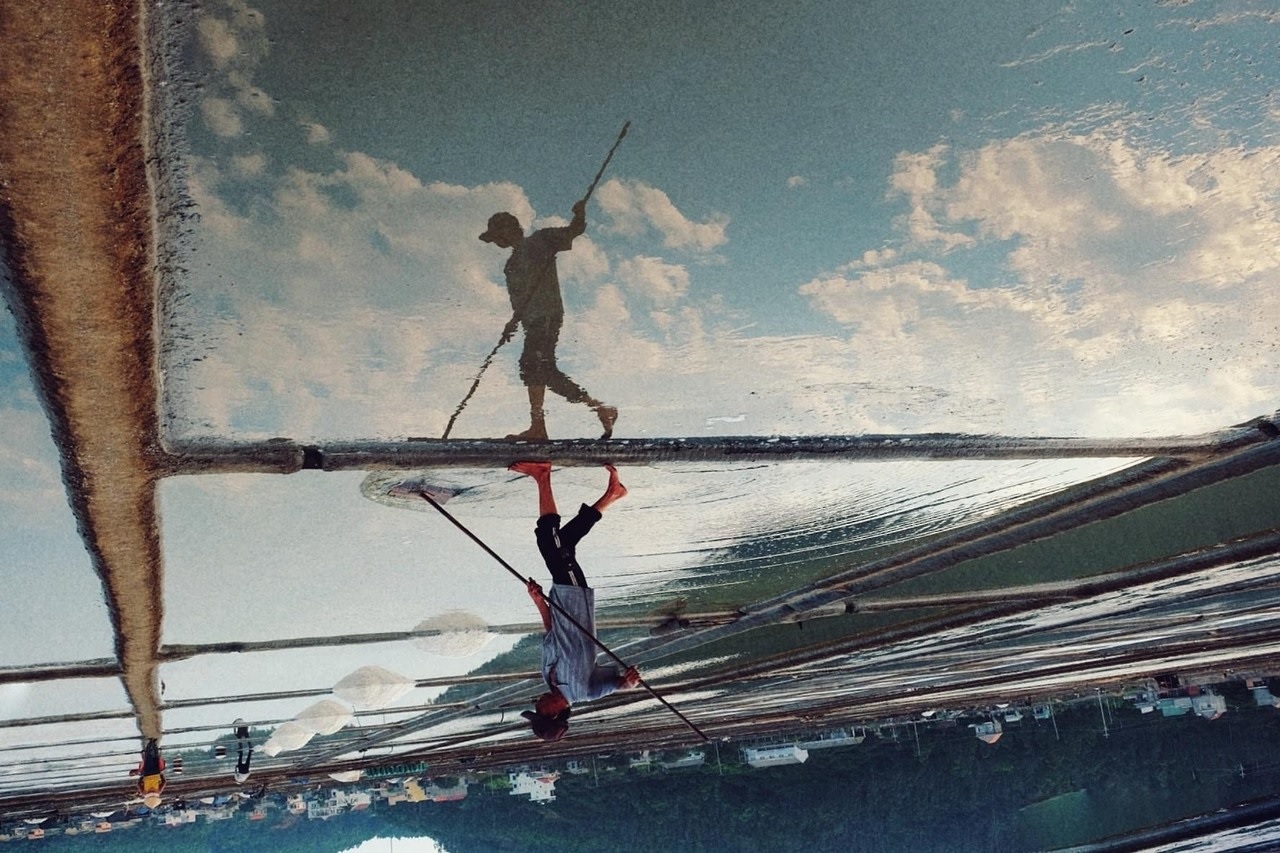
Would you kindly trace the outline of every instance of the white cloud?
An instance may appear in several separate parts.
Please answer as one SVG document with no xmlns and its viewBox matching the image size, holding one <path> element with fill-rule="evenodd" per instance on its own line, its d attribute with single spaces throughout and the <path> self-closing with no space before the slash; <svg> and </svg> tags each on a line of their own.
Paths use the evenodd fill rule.
<svg viewBox="0 0 1280 853">
<path fill-rule="evenodd" d="M 216 135 L 222 137 L 237 137 L 243 132 L 243 124 L 238 112 L 232 102 L 226 99 L 217 97 L 207 97 L 201 103 L 202 116 L 208 129 Z"/>
<path fill-rule="evenodd" d="M 786 182 L 786 186 L 790 189 L 796 189 L 804 186 L 809 183 L 808 178 L 800 175 L 789 176 Z"/>
<path fill-rule="evenodd" d="M 265 155 L 257 153 L 235 156 L 231 158 L 231 168 L 234 173 L 243 177 L 257 177 L 264 173 L 267 161 Z"/>
<path fill-rule="evenodd" d="M 200 44 L 216 68 L 225 68 L 238 51 L 239 45 L 229 23 L 221 18 L 205 17 L 198 22 L 197 31 Z"/>
<path fill-rule="evenodd" d="M 713 215 L 701 223 L 690 220 L 673 204 L 665 192 L 638 181 L 623 181 L 611 179 L 598 188 L 595 196 L 604 212 L 612 219 L 612 231 L 629 236 L 638 236 L 651 228 L 661 233 L 666 247 L 705 253 L 709 252 L 727 243 L 726 229 L 729 219 L 720 215 Z"/>
<path fill-rule="evenodd" d="M 638 256 L 621 262 L 618 266 L 616 273 L 619 280 L 626 288 L 639 294 L 659 305 L 667 306 L 675 302 L 686 294 L 689 286 L 689 274 L 686 268 L 681 265 L 668 263 L 659 258 L 644 256 Z"/>
<path fill-rule="evenodd" d="M 241 111 L 245 110 L 264 116 L 274 116 L 275 103 L 268 93 L 253 84 L 252 75 L 257 66 L 268 53 L 269 45 L 265 30 L 265 15 L 242 0 L 221 0 L 206 9 L 196 26 L 199 45 L 217 74 L 210 77 L 207 85 L 209 92 L 200 105 L 206 125 L 214 134 L 226 138 L 241 136 L 244 129 Z"/>
<path fill-rule="evenodd" d="M 869 250 L 845 266 L 799 287 L 815 309 L 847 328 L 853 374 L 870 385 L 942 388 L 951 400 L 965 399 L 971 430 L 975 411 L 1057 432 L 1067 425 L 1090 434 L 1155 434 L 1209 428 L 1273 409 L 1280 387 L 1256 353 L 1271 350 L 1279 317 L 1271 294 L 1280 264 L 1280 207 L 1271 178 L 1280 166 L 1280 148 L 1218 149 L 1206 154 L 1176 156 L 1131 142 L 1118 123 L 1083 133 L 1054 130 L 991 142 L 972 152 L 954 152 L 943 146 L 897 156 L 888 198 L 904 198 L 911 212 L 897 221 L 904 247 Z M 1012 280 L 971 282 L 950 270 L 967 267 L 968 248 L 1000 252 Z M 992 269 L 986 258 L 977 269 Z"/>
<path fill-rule="evenodd" d="M 305 137 L 308 144 L 319 145 L 328 143 L 331 139 L 330 131 L 324 126 L 316 122 L 306 122 L 301 125 L 305 133 Z"/>
<path fill-rule="evenodd" d="M 939 247 L 944 251 L 973 243 L 972 239 L 965 234 L 945 231 L 940 227 L 933 208 L 937 206 L 936 192 L 938 185 L 936 170 L 944 161 L 948 148 L 944 145 L 937 145 L 924 152 L 901 152 L 895 157 L 893 174 L 890 179 L 889 197 L 905 195 L 910 202 L 910 211 L 903 220 L 909 237 L 916 243 Z"/>
</svg>

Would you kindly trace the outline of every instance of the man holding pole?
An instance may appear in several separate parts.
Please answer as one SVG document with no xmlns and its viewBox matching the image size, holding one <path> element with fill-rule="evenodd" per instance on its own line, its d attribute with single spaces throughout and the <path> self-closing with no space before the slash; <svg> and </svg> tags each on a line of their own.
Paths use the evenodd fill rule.
<svg viewBox="0 0 1280 853">
<path fill-rule="evenodd" d="M 610 476 L 604 493 L 592 506 L 583 505 L 575 518 L 562 527 L 552 490 L 550 463 L 526 461 L 510 465 L 511 471 L 531 477 L 538 487 L 539 515 L 535 531 L 538 546 L 554 582 L 548 597 L 537 582 L 529 579 L 526 588 L 541 616 L 544 629 L 542 674 L 549 690 L 536 700 L 534 711 L 523 711 L 537 737 L 554 742 L 565 736 L 572 703 L 600 698 L 618 690 L 640 686 L 640 672 L 633 666 L 620 673 L 616 667 L 597 667 L 594 616 L 594 596 L 576 559 L 576 544 L 587 535 L 607 507 L 627 494 L 613 465 L 606 466 Z"/>
<path fill-rule="evenodd" d="M 506 436 L 511 440 L 547 442 L 544 405 L 545 392 L 548 388 L 571 403 L 583 403 L 594 410 L 603 428 L 603 440 L 611 437 L 618 410 L 594 398 L 557 367 L 555 350 L 564 317 L 564 309 L 556 265 L 556 254 L 570 249 L 574 239 L 586 231 L 585 209 L 587 198 L 573 204 L 573 218 L 568 226 L 539 229 L 526 236 L 520 223 L 514 215 L 505 211 L 494 214 L 478 239 L 512 251 L 503 269 L 514 316 L 505 328 L 499 345 L 511 339 L 518 325 L 524 328 L 524 348 L 519 360 L 519 372 L 528 392 L 531 426 L 523 432 Z"/>
</svg>

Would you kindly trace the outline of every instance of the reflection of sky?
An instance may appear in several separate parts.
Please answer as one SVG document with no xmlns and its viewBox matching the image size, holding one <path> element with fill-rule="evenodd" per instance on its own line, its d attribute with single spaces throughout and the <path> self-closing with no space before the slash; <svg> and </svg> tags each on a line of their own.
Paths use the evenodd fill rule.
<svg viewBox="0 0 1280 853">
<path fill-rule="evenodd" d="M 303 473 L 296 475 L 237 475 L 170 478 L 161 484 L 161 509 L 165 522 L 165 643 L 194 643 L 412 630 L 424 618 L 464 609 L 489 624 L 529 622 L 536 618 L 518 581 L 426 505 L 420 513 L 387 507 L 361 496 L 361 473 Z M 700 589 L 744 584 L 745 592 L 726 594 L 739 605 L 761 596 L 761 587 L 780 591 L 810 579 L 793 573 L 807 559 L 855 559 L 869 548 L 944 530 L 1120 467 L 1116 459 L 1031 462 L 905 462 L 828 466 L 811 464 L 634 467 L 623 472 L 631 493 L 612 508 L 579 548 L 580 559 L 604 607 L 645 602 L 669 603 L 682 594 L 697 602 Z M 502 470 L 461 469 L 426 477 L 436 484 L 463 490 L 447 504 L 450 512 L 525 575 L 546 576 L 531 536 L 537 508 L 535 486 L 526 479 Z M 601 495 L 606 476 L 599 468 L 557 468 L 553 478 L 560 510 L 566 517 Z"/>
<path fill-rule="evenodd" d="M 4 592 L 0 599 L 0 666 L 109 657 L 113 650 L 110 626 L 100 584 L 79 537 L 62 483 L 58 456 L 18 345 L 12 314 L 0 312 L 0 566 L 4 566 Z M 78 631 L 49 630 L 51 625 L 62 623 L 70 613 L 77 622 Z"/>
<path fill-rule="evenodd" d="M 314 437 L 437 435 L 508 315 L 500 274 L 504 253 L 475 239 L 490 212 L 505 208 L 540 225 L 567 216 L 625 117 L 635 124 L 589 208 L 589 230 L 560 261 L 568 312 L 560 363 L 591 391 L 622 408 L 619 436 L 948 430 L 1110 435 L 1198 431 L 1274 410 L 1275 248 L 1275 15 L 1259 1 L 1221 12 L 1195 4 L 1154 4 L 1122 12 L 1105 3 L 891 4 L 868 10 L 828 1 L 799 7 L 578 4 L 539 12 L 429 3 L 386 3 L 376 17 L 329 4 L 227 1 L 207 5 L 185 57 L 204 85 L 190 123 L 190 190 L 201 216 L 174 328 L 194 341 L 172 351 L 168 384 L 176 434 Z M 455 435 L 501 435 L 522 426 L 522 392 L 508 351 L 490 370 Z M 591 436 L 591 416 L 551 405 L 553 437 Z"/>
</svg>

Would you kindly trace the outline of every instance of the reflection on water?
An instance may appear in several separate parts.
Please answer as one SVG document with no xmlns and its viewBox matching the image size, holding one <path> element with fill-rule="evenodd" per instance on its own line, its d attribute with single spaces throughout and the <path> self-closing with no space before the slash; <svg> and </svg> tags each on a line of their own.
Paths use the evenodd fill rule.
<svg viewBox="0 0 1280 853">
<path fill-rule="evenodd" d="M 1276 247 L 1273 13 L 1263 7 L 1160 3 L 1119 11 L 1101 2 L 862 8 L 824 0 L 793 11 L 750 1 L 728 16 L 687 7 L 513 10 L 518 26 L 475 8 L 391 1 L 373 15 L 328 5 L 215 0 L 196 9 L 164 3 L 173 76 L 159 69 L 157 121 L 183 137 L 159 164 L 167 209 L 195 208 L 188 235 L 163 238 L 186 268 L 163 284 L 164 417 L 170 438 L 396 438 L 447 435 L 573 438 L 620 436 L 802 435 L 935 430 L 1097 436 L 1192 432 L 1241 421 L 1276 406 Z M 1153 668 L 1220 669 L 1274 655 L 1274 558 L 1223 563 L 1176 579 L 1055 599 L 947 601 L 777 625 L 670 656 L 644 629 L 674 613 L 736 618 L 738 609 L 1131 463 L 1097 462 L 649 465 L 624 472 L 631 493 L 580 555 L 608 614 L 635 617 L 616 637 L 686 712 L 738 737 L 835 714 L 884 720 L 942 703 L 989 714 L 995 701 L 1144 676 Z M 523 592 L 441 520 L 365 501 L 358 474 L 308 473 L 292 477 L 220 475 L 165 480 L 161 489 L 166 644 L 311 639 L 401 630 L 460 611 L 465 625 L 516 625 L 536 619 Z M 169 742 L 203 750 L 239 716 L 270 727 L 293 718 L 359 665 L 393 668 L 405 682 L 457 680 L 476 667 L 496 672 L 463 702 L 434 681 L 279 760 L 255 762 L 254 773 L 282 778 L 331 761 L 368 765 L 429 750 L 455 772 L 495 749 L 525 750 L 531 640 L 514 633 L 463 659 L 397 640 L 198 656 L 163 663 L 158 675 Z M 32 759 L 0 773 L 3 791 L 113 784 L 138 754 L 126 702 L 79 679 L 4 691 L 4 747 Z M 536 566 L 529 492 L 499 467 L 424 474 L 455 494 L 450 509 L 522 570 Z M 7 410 L 20 446 L 1 459 L 19 535 L 35 530 L 57 562 L 77 563 L 21 496 L 61 494 L 35 439 L 44 424 L 25 403 Z M 687 737 L 654 700 L 614 696 L 574 720 L 583 753 Z M 16 583 L 10 609 L 45 628 L 55 599 L 74 627 L 92 610 Z M 606 140 L 625 116 L 637 122 L 623 157 L 580 194 Z M 601 472 L 573 467 L 555 473 L 566 506 L 597 497 Z M 108 738 L 81 760 L 47 744 Z M 1049 579 L 1036 564 L 1016 568 L 1020 584 Z M 522 354 L 500 348 L 521 331 Z"/>
<path fill-rule="evenodd" d="M 548 25 L 510 28 L 471 9 L 439 10 L 398 0 L 361 23 L 363 39 L 348 45 L 340 9 L 317 17 L 277 0 L 208 3 L 175 30 L 174 60 L 199 88 L 173 85 L 172 117 L 185 134 L 182 162 L 169 164 L 201 217 L 182 244 L 187 270 L 166 289 L 165 392 L 172 435 L 315 438 L 542 435 L 544 407 L 555 439 L 607 435 L 620 408 L 619 437 L 939 431 L 1101 436 L 1196 432 L 1271 411 L 1280 390 L 1274 375 L 1278 209 L 1271 191 L 1277 156 L 1267 15 L 1158 3 L 1119 12 L 1099 0 L 1070 4 L 973 4 L 917 15 L 821 0 L 772 27 L 769 4 L 749 3 L 736 14 L 558 7 Z M 594 193 L 582 191 L 619 122 L 635 123 Z M 495 350 L 523 324 L 524 354 Z M 528 307 L 520 295 L 535 280 L 548 285 Z M 575 55 L 572 69 L 545 57 Z"/>
</svg>

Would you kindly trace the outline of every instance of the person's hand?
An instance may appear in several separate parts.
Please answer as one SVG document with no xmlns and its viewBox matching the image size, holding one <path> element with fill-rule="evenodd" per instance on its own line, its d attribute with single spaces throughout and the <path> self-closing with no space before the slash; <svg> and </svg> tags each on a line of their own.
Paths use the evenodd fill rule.
<svg viewBox="0 0 1280 853">
<path fill-rule="evenodd" d="M 629 689 L 637 687 L 640 682 L 640 674 L 636 667 L 632 666 L 627 668 L 622 677 L 621 686 L 624 689 Z"/>
<path fill-rule="evenodd" d="M 500 343 L 504 344 L 509 342 L 513 337 L 519 326 L 519 320 L 513 317 L 504 327 L 501 337 Z"/>
<path fill-rule="evenodd" d="M 529 579 L 526 583 L 526 588 L 529 595 L 535 602 L 539 602 L 543 600 L 544 594 L 541 586 L 534 579 Z"/>
</svg>

